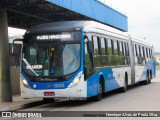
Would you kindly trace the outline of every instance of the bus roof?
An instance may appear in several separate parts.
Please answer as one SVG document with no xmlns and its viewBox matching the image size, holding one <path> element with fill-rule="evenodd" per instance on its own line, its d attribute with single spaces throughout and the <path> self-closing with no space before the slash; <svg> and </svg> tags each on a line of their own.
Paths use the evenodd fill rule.
<svg viewBox="0 0 160 120">
<path fill-rule="evenodd" d="M 86 32 L 95 32 L 93 31 L 100 33 L 107 32 L 120 37 L 126 39 L 128 39 L 128 32 L 123 32 L 119 30 L 109 26 L 99 23 L 100 22 L 90 21 L 79 20 L 77 21 L 67 21 L 53 22 L 39 25 L 35 26 L 30 29 L 29 33 L 34 34 L 42 34 L 42 33 L 44 34 L 54 32 L 62 32 L 69 31 L 82 30 L 82 29 Z M 132 40 L 137 43 L 149 46 L 153 46 L 152 45 L 141 39 L 137 39 L 137 38 L 131 36 Z"/>
<path fill-rule="evenodd" d="M 117 32 L 125 34 L 123 33 L 126 33 L 119 30 L 109 26 L 102 24 L 98 22 L 92 21 L 88 21 L 80 20 L 78 21 L 67 21 L 53 22 L 39 25 L 35 26 L 30 29 L 30 33 L 43 33 L 54 32 L 52 31 L 56 32 L 67 31 L 74 30 L 74 31 L 78 28 L 80 29 L 89 27 L 93 27 L 99 29 L 97 28 L 101 29 L 100 28 L 104 30 L 114 31 Z"/>
<path fill-rule="evenodd" d="M 153 47 L 153 45 L 143 39 L 138 38 L 134 37 L 131 36 L 132 41 L 136 43 L 144 45 L 149 47 Z"/>
<path fill-rule="evenodd" d="M 34 34 L 35 33 L 39 33 L 50 32 L 54 32 L 52 31 L 56 32 L 65 31 L 75 30 L 75 28 L 78 28 L 82 29 L 83 27 L 88 25 L 91 24 L 92 21 L 62 21 L 58 22 L 53 22 L 39 25 L 35 26 L 30 29 L 30 32 Z"/>
</svg>

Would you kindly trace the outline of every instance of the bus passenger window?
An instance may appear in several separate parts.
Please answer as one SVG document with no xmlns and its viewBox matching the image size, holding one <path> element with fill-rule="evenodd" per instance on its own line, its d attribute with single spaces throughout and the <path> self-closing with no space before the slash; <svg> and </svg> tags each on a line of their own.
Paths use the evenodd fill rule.
<svg viewBox="0 0 160 120">
<path fill-rule="evenodd" d="M 115 63 L 117 65 L 121 65 L 121 63 L 118 50 L 118 41 L 114 41 L 114 51 Z"/>
<path fill-rule="evenodd" d="M 87 48 L 87 44 L 85 44 L 85 49 L 84 62 L 85 66 L 84 64 L 85 68 L 84 66 L 85 75 L 85 79 L 87 79 L 92 73 L 93 75 L 93 68 L 91 60 L 89 56 L 89 54 Z"/>
<path fill-rule="evenodd" d="M 144 59 L 145 57 L 145 50 L 143 46 L 142 49 L 143 53 L 142 51 L 143 54 Z"/>
<path fill-rule="evenodd" d="M 110 39 L 106 40 L 108 41 L 108 50 L 109 60 L 110 66 L 115 66 L 115 64 L 113 52 L 113 47 L 114 49 L 113 45 L 114 45 L 112 40 Z"/>
<path fill-rule="evenodd" d="M 151 49 L 149 49 L 149 58 L 151 58 Z"/>
<path fill-rule="evenodd" d="M 142 61 L 143 59 L 143 64 L 146 64 L 146 58 L 145 60 L 146 55 L 145 54 L 145 50 L 143 46 L 142 45 L 142 50 L 143 56 Z"/>
<path fill-rule="evenodd" d="M 107 50 L 106 39 L 102 38 L 100 39 L 101 43 L 101 52 L 102 56 L 101 54 L 102 62 L 103 67 L 104 66 L 108 66 L 108 61 Z"/>
<path fill-rule="evenodd" d="M 85 57 L 84 55 L 85 59 L 84 58 L 85 62 L 85 66 L 86 68 L 90 68 L 91 67 L 89 55 L 87 48 L 87 44 L 85 44 Z"/>
<path fill-rule="evenodd" d="M 148 59 L 148 48 L 146 48 L 146 56 Z"/>
<path fill-rule="evenodd" d="M 102 38 L 100 39 L 101 43 L 101 53 L 102 55 L 106 55 L 106 42 L 104 38 Z"/>
<path fill-rule="evenodd" d="M 138 57 L 137 46 L 138 45 L 135 45 L 135 49 L 136 57 Z"/>
<path fill-rule="evenodd" d="M 123 42 L 119 42 L 119 54 L 121 65 L 124 65 L 123 60 L 123 53 L 124 55 L 123 51 L 123 49 L 122 45 L 123 47 Z"/>
<path fill-rule="evenodd" d="M 123 42 L 123 46 L 124 52 L 124 56 L 126 56 L 126 47 L 125 42 Z"/>
<path fill-rule="evenodd" d="M 114 41 L 114 55 L 118 55 L 118 52 L 117 41 Z"/>
<path fill-rule="evenodd" d="M 101 61 L 100 50 L 100 46 L 98 37 L 93 36 L 93 40 L 94 44 L 93 42 L 94 46 L 94 57 L 93 55 L 94 61 L 94 66 L 97 67 L 101 67 Z"/>
<path fill-rule="evenodd" d="M 125 51 L 125 56 L 128 56 L 128 50 L 127 43 L 124 43 Z"/>
<path fill-rule="evenodd" d="M 112 40 L 110 39 L 108 39 L 108 55 L 113 55 L 112 48 Z"/>
<path fill-rule="evenodd" d="M 119 55 L 122 56 L 123 55 L 122 46 L 122 42 L 119 42 Z"/>
<path fill-rule="evenodd" d="M 137 44 L 137 57 L 141 56 L 139 54 L 139 48 Z"/>
<path fill-rule="evenodd" d="M 140 44 L 139 47 L 139 57 L 142 57 L 141 48 Z"/>
<path fill-rule="evenodd" d="M 125 43 L 121 42 L 122 48 L 122 55 L 125 56 L 124 44 Z"/>
<path fill-rule="evenodd" d="M 153 60 L 153 49 L 151 49 L 151 57 Z"/>
<path fill-rule="evenodd" d="M 117 41 L 117 45 L 118 55 L 120 55 L 120 47 L 119 43 L 121 42 Z"/>
<path fill-rule="evenodd" d="M 127 65 L 131 64 L 130 63 L 129 52 L 129 47 L 128 43 L 125 43 L 126 55 Z"/>
<path fill-rule="evenodd" d="M 127 42 L 126 45 L 127 56 L 129 56 L 129 47 Z"/>
</svg>

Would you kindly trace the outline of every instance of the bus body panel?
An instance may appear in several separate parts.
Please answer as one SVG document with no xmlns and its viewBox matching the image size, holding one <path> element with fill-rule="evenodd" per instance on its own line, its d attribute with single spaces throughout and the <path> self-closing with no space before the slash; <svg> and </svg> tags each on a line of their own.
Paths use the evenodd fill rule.
<svg viewBox="0 0 160 120">
<path fill-rule="evenodd" d="M 96 96 L 98 93 L 98 85 L 100 80 L 100 76 L 103 76 L 104 78 L 104 92 L 108 92 L 112 90 L 120 88 L 124 86 L 125 75 L 125 71 L 130 77 L 131 73 L 131 68 L 129 67 L 126 67 L 122 68 L 106 68 L 102 69 L 95 73 L 89 78 L 87 80 L 87 97 L 89 97 Z M 131 80 L 129 76 L 128 78 L 128 85 L 132 84 L 131 83 Z"/>
<path fill-rule="evenodd" d="M 31 88 L 27 88 L 23 85 L 22 80 L 20 80 L 21 90 L 21 94 L 22 98 L 35 98 L 33 97 L 37 98 L 35 97 L 39 98 L 43 98 L 48 97 L 46 98 L 62 97 L 87 97 L 87 83 L 88 82 L 84 81 L 84 73 L 81 77 L 80 81 L 79 81 L 78 85 L 70 88 L 69 87 L 62 89 L 42 89 L 36 90 Z M 44 96 L 44 92 L 53 92 L 56 94 L 53 96 Z M 42 83 L 41 82 L 42 86 L 44 86 L 46 85 L 42 85 L 44 84 Z M 61 83 L 63 83 L 62 81 Z"/>
<path fill-rule="evenodd" d="M 138 82 L 142 81 L 147 80 L 147 73 L 148 75 L 147 71 L 149 71 L 149 75 L 149 76 L 151 79 L 155 78 L 155 61 L 150 61 L 144 66 L 135 66 L 136 71 L 135 69 L 136 73 L 136 80 L 135 78 L 136 82 Z M 151 75 L 152 73 L 152 76 L 150 76 Z"/>
</svg>

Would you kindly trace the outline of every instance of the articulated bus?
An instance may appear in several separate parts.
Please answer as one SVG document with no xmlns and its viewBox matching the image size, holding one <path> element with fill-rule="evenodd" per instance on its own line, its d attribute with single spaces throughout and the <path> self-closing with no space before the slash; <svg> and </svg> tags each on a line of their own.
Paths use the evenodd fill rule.
<svg viewBox="0 0 160 120">
<path fill-rule="evenodd" d="M 126 91 L 128 86 L 131 86 L 137 83 L 149 84 L 156 74 L 155 65 L 153 46 L 146 42 L 132 37 L 127 33 L 97 22 L 93 21 L 64 21 L 62 22 L 58 22 L 48 23 L 36 26 L 27 31 L 24 36 L 23 40 L 23 44 L 21 57 L 20 74 L 21 96 L 24 98 L 44 98 L 44 100 L 52 98 L 88 98 L 92 97 L 96 100 L 101 100 L 102 94 L 119 88 L 122 92 Z"/>
</svg>

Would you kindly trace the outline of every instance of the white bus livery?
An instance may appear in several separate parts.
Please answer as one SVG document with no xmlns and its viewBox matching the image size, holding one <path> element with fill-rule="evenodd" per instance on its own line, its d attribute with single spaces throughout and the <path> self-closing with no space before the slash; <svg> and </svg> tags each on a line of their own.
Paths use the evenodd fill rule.
<svg viewBox="0 0 160 120">
<path fill-rule="evenodd" d="M 91 21 L 65 21 L 63 22 L 56 22 L 35 26 L 25 33 L 23 40 L 23 47 L 22 49 L 20 73 L 21 73 L 20 83 L 21 87 L 21 94 L 23 98 L 31 98 L 38 97 L 46 99 L 51 98 L 88 98 L 93 97 L 97 100 L 101 100 L 103 92 L 104 93 L 112 90 L 119 89 L 123 92 L 127 91 L 127 87 L 139 83 L 147 84 L 151 83 L 151 79 L 155 77 L 156 72 L 155 67 L 155 62 L 153 54 L 153 46 L 141 40 L 133 38 L 127 33 L 97 22 Z"/>
</svg>

